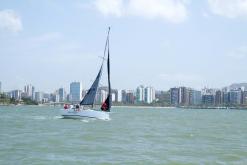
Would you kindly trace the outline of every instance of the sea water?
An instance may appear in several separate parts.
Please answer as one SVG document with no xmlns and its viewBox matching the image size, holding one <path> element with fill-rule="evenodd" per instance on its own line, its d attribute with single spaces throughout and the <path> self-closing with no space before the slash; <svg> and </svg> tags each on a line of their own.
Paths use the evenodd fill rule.
<svg viewBox="0 0 247 165">
<path fill-rule="evenodd" d="M 164 108 L 113 108 L 110 114 L 110 120 L 86 119 L 77 120 L 69 119 L 62 119 L 60 112 L 61 107 L 15 106 L 2 106 L 0 109 L 0 165 L 19 164 L 67 164 L 71 165 L 76 164 L 161 164 L 247 164 L 247 111 L 243 110 L 212 110 Z"/>
</svg>

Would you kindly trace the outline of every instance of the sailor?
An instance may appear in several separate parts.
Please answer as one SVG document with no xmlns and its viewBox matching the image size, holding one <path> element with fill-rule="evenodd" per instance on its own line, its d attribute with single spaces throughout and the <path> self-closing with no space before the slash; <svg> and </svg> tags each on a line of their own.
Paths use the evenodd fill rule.
<svg viewBox="0 0 247 165">
<path fill-rule="evenodd" d="M 64 107 L 65 110 L 69 109 L 68 108 L 68 104 L 65 104 Z"/>
<path fill-rule="evenodd" d="M 79 111 L 80 107 L 77 103 L 76 108 L 76 110 Z"/>
<path fill-rule="evenodd" d="M 102 105 L 101 109 L 102 111 L 106 111 L 108 106 L 107 105 L 105 101 Z"/>
</svg>

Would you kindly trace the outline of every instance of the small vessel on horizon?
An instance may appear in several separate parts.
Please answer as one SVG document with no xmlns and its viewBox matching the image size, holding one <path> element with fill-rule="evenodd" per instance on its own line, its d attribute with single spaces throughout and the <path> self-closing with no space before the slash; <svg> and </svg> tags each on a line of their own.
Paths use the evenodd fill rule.
<svg viewBox="0 0 247 165">
<path fill-rule="evenodd" d="M 65 105 L 63 110 L 62 111 L 62 116 L 65 118 L 75 119 L 87 117 L 88 118 L 95 118 L 104 120 L 108 120 L 110 119 L 109 114 L 111 108 L 112 102 L 111 86 L 110 79 L 110 58 L 109 41 L 110 27 L 109 27 L 107 35 L 107 37 L 105 45 L 104 54 L 101 66 L 96 78 L 84 97 L 81 101 L 80 104 L 78 104 L 74 106 Z M 95 99 L 97 91 L 101 77 L 103 69 L 106 54 L 107 52 L 107 65 L 108 85 L 108 95 L 106 99 L 102 104 L 100 109 L 95 109 L 94 106 Z"/>
</svg>

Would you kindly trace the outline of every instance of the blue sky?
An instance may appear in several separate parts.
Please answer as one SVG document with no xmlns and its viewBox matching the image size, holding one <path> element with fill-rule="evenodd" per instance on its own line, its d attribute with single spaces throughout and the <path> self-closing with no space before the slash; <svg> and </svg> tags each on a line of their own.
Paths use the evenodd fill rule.
<svg viewBox="0 0 247 165">
<path fill-rule="evenodd" d="M 71 1 L 57 0 L 44 0 L 40 1 L 30 0 L 23 1 L 11 0 L 1 0 L 0 5 L 0 79 L 4 90 L 17 89 L 22 89 L 25 84 L 33 84 L 38 91 L 46 91 L 51 92 L 60 87 L 68 88 L 70 81 L 82 81 L 84 88 L 88 88 L 97 74 L 101 61 L 99 57 L 103 55 L 104 44 L 108 25 L 112 26 L 110 45 L 111 49 L 112 77 L 113 88 L 124 89 L 134 89 L 141 84 L 153 86 L 157 89 L 166 90 L 172 87 L 182 85 L 200 89 L 205 86 L 219 88 L 235 82 L 246 82 L 247 67 L 246 63 L 247 57 L 247 0 L 203 0 L 199 1 L 191 0 L 78 0 Z"/>
</svg>

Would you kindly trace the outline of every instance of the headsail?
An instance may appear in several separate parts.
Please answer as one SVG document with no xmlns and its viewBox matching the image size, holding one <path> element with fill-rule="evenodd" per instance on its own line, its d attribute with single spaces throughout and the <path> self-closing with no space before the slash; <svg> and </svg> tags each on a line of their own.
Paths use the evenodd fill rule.
<svg viewBox="0 0 247 165">
<path fill-rule="evenodd" d="M 112 103 L 112 97 L 111 90 L 110 75 L 110 57 L 109 42 L 109 36 L 108 38 L 108 52 L 107 65 L 108 81 L 108 96 L 104 103 L 102 104 L 101 109 L 101 110 L 106 111 L 110 111 Z M 110 32 L 110 27 L 109 30 Z"/>
<path fill-rule="evenodd" d="M 94 101 L 98 87 L 99 83 L 101 77 L 103 64 L 102 64 L 99 72 L 98 73 L 98 74 L 90 89 L 89 89 L 87 93 L 83 99 L 80 103 L 80 105 L 93 105 L 94 103 Z"/>
</svg>

